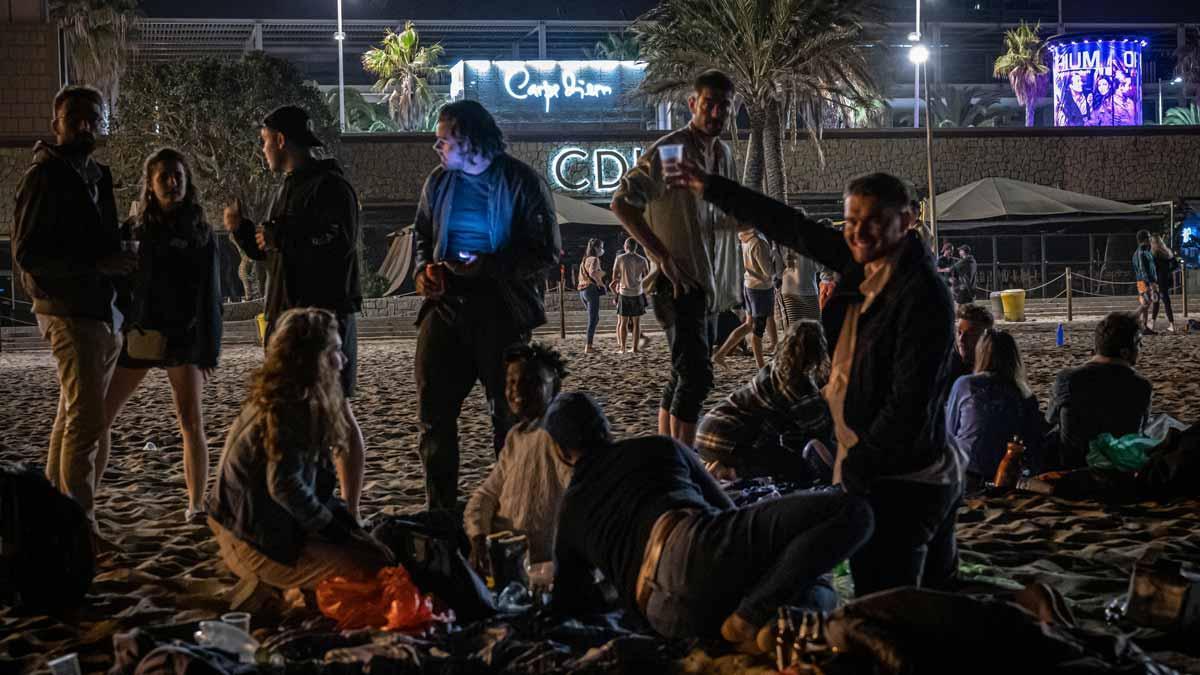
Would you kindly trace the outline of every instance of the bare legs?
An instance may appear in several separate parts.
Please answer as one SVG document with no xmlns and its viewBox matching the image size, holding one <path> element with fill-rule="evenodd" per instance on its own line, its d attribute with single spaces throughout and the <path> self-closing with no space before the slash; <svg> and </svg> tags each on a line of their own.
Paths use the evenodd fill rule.
<svg viewBox="0 0 1200 675">
<path fill-rule="evenodd" d="M 360 517 L 359 509 L 365 469 L 365 442 L 361 429 L 348 400 L 345 400 L 343 411 L 347 421 L 349 431 L 348 446 L 345 452 L 335 454 L 335 462 L 341 488 L 342 497 L 351 513 L 357 521 Z"/>
<path fill-rule="evenodd" d="M 626 335 L 627 323 L 628 321 L 626 317 L 618 314 L 616 322 L 616 327 L 618 346 L 618 352 L 623 354 L 626 350 Z M 635 348 L 636 346 L 636 337 L 635 339 Z"/>
<path fill-rule="evenodd" d="M 635 353 L 639 352 L 639 344 L 641 339 L 640 324 L 640 317 L 634 317 L 627 318 L 627 322 L 632 322 L 632 351 Z"/>
<path fill-rule="evenodd" d="M 733 349 L 748 335 L 752 333 L 754 320 L 748 312 L 743 323 L 737 326 L 722 345 L 713 356 L 713 362 L 719 366 L 724 367 L 726 358 Z M 761 352 L 761 342 L 760 340 L 759 352 Z"/>
</svg>

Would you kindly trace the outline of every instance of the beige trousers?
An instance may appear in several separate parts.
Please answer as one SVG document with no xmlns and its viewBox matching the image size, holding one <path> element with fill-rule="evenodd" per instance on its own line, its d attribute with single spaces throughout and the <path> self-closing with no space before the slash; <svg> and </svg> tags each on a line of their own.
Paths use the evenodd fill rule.
<svg viewBox="0 0 1200 675">
<path fill-rule="evenodd" d="M 309 538 L 304 544 L 297 561 L 289 566 L 271 559 L 224 528 L 210 517 L 208 523 L 219 546 L 222 559 L 238 578 L 256 578 L 266 585 L 281 589 L 300 588 L 313 591 L 321 580 L 334 576 L 344 576 L 363 579 L 372 577 L 388 563 L 379 551 L 368 545 L 353 540 L 344 544 L 336 544 L 320 538 Z"/>
</svg>

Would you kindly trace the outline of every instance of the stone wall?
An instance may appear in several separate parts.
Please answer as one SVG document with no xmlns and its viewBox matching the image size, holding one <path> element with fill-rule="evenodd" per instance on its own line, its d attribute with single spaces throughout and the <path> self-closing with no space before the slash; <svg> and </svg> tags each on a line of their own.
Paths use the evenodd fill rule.
<svg viewBox="0 0 1200 675">
<path fill-rule="evenodd" d="M 58 63 L 57 30 L 53 25 L 39 23 L 0 23 L 0 136 L 29 135 L 46 129 L 49 123 L 51 102 L 58 88 Z"/>
</svg>

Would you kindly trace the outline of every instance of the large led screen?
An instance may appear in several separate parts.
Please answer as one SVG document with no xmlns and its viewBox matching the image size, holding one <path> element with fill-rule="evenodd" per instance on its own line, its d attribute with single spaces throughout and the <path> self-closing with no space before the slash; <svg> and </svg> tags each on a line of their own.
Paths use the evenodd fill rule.
<svg viewBox="0 0 1200 675">
<path fill-rule="evenodd" d="M 1140 38 L 1103 38 L 1076 36 L 1062 36 L 1048 40 L 1053 62 L 1054 126 L 1129 126 L 1142 124 L 1142 51 L 1147 42 Z"/>
</svg>

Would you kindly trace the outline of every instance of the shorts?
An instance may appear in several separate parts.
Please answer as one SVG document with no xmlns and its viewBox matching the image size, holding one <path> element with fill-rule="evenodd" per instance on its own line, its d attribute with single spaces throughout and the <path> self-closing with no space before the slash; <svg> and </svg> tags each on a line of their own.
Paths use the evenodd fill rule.
<svg viewBox="0 0 1200 675">
<path fill-rule="evenodd" d="M 618 295 L 617 314 L 624 317 L 639 317 L 645 314 L 646 310 L 646 300 L 644 295 L 629 296 L 623 295 Z"/>
<path fill-rule="evenodd" d="M 1159 301 L 1158 293 L 1156 284 L 1143 281 L 1137 281 L 1137 286 L 1139 293 L 1141 303 L 1148 305 Z"/>
<path fill-rule="evenodd" d="M 744 288 L 744 300 L 746 310 L 751 317 L 770 317 L 774 312 L 774 304 L 775 290 L 769 287 L 764 289 L 758 289 Z"/>
<path fill-rule="evenodd" d="M 357 375 L 357 314 L 337 314 L 339 336 L 342 341 L 342 352 L 345 358 L 345 363 L 340 374 L 340 378 L 345 398 L 353 398 L 356 389 Z"/>
</svg>

